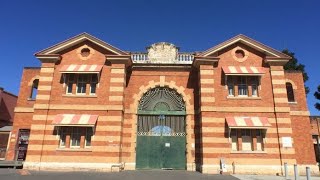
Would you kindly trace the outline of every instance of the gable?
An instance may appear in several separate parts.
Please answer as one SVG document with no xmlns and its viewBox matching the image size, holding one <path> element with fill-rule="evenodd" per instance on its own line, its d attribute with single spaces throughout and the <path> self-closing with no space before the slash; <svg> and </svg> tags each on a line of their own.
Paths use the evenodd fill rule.
<svg viewBox="0 0 320 180">
<path fill-rule="evenodd" d="M 127 55 L 128 53 L 121 50 L 97 38 L 87 33 L 82 33 L 78 35 L 59 43 L 41 51 L 35 53 L 35 56 L 42 55 L 49 55 L 58 54 L 63 51 L 69 48 L 77 45 L 83 42 L 88 41 L 102 48 L 115 54 L 116 55 Z"/>
<path fill-rule="evenodd" d="M 229 47 L 237 43 L 240 43 L 248 46 L 268 56 L 280 58 L 286 58 L 290 59 L 290 57 L 283 53 L 270 47 L 263 44 L 248 37 L 241 34 L 230 39 L 211 48 L 199 54 L 201 56 L 205 56 L 203 57 L 210 56 L 214 56 L 217 52 Z"/>
<path fill-rule="evenodd" d="M 265 56 L 266 55 L 246 45 L 239 42 L 238 42 L 218 51 L 213 55 L 218 58 L 219 58 L 219 61 L 218 66 L 230 66 L 228 65 L 237 66 L 253 66 L 258 67 L 265 66 L 264 60 Z M 243 53 L 241 57 L 237 57 L 237 53 L 239 51 Z"/>
</svg>

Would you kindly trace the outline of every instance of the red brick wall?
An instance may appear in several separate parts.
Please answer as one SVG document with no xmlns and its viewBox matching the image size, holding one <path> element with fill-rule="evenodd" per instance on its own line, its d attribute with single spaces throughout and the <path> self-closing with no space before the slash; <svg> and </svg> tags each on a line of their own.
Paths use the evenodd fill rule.
<svg viewBox="0 0 320 180">
<path fill-rule="evenodd" d="M 295 89 L 293 89 L 296 103 L 289 103 L 289 104 L 291 111 L 308 111 L 306 96 L 304 87 L 304 83 L 302 73 L 298 71 L 293 72 L 287 71 L 285 73 L 285 78 L 291 81 L 286 81 L 289 82 L 293 82 L 292 85 L 298 87 Z"/>
<path fill-rule="evenodd" d="M 308 116 L 291 116 L 293 133 L 295 152 L 296 150 L 296 155 L 297 163 L 300 164 L 314 164 L 316 163 L 314 149 L 310 125 Z"/>
<path fill-rule="evenodd" d="M 18 107 L 33 107 L 35 100 L 30 100 L 29 98 L 31 94 L 32 88 L 32 82 L 34 79 L 35 78 L 39 78 L 40 70 L 40 68 L 25 68 L 23 71 L 20 84 L 20 89 L 18 97 L 17 106 Z"/>
<path fill-rule="evenodd" d="M 319 135 L 320 130 L 319 127 L 320 125 L 319 124 L 320 118 L 314 117 L 310 117 L 311 130 L 311 134 L 314 135 Z"/>
<path fill-rule="evenodd" d="M 297 163 L 302 164 L 315 164 L 315 158 L 314 147 L 312 137 L 313 132 L 317 134 L 317 128 L 315 124 L 311 124 L 309 116 L 304 115 L 304 116 L 295 115 L 291 115 L 292 126 L 294 142 L 294 145 L 296 153 Z M 285 74 L 286 82 L 292 83 L 294 94 L 295 99 L 296 103 L 289 103 L 291 111 L 308 111 L 304 86 L 303 77 L 301 72 L 291 72 L 286 71 Z"/>
<path fill-rule="evenodd" d="M 0 127 L 6 125 L 11 125 L 13 121 L 14 109 L 16 105 L 17 101 L 17 96 L 16 96 L 12 94 L 2 90 L 1 88 L 0 91 L 0 123 L 4 123 L 2 124 L 0 124 Z"/>
</svg>

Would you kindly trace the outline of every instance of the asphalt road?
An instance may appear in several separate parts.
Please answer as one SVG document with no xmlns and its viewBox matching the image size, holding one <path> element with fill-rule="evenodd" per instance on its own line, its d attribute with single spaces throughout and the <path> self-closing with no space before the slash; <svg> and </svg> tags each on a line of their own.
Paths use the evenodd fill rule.
<svg viewBox="0 0 320 180">
<path fill-rule="evenodd" d="M 96 172 L 62 172 L 40 171 L 30 171 L 18 169 L 17 170 L 11 169 L 0 169 L 0 180 L 21 180 L 19 179 L 27 180 L 238 180 L 235 177 L 227 175 L 212 175 L 202 174 L 197 172 L 179 171 L 162 170 L 148 171 L 127 171 L 110 173 Z"/>
</svg>

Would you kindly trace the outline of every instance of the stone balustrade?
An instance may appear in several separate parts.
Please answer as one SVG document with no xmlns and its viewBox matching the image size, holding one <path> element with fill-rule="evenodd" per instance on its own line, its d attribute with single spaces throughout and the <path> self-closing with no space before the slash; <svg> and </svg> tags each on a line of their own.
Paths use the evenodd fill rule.
<svg viewBox="0 0 320 180">
<path fill-rule="evenodd" d="M 194 55 L 190 53 L 179 53 L 177 59 L 178 60 L 174 63 L 181 64 L 192 64 L 194 57 Z M 133 63 L 150 63 L 148 56 L 148 54 L 146 53 L 132 53 L 131 56 Z"/>
</svg>

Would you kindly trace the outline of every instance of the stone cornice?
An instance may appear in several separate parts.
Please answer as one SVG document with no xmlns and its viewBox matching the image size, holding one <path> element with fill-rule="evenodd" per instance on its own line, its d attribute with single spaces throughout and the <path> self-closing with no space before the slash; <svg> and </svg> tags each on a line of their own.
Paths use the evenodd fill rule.
<svg viewBox="0 0 320 180">
<path fill-rule="evenodd" d="M 55 63 L 60 60 L 61 60 L 61 56 L 58 54 L 52 54 L 48 55 L 42 54 L 36 54 L 35 56 L 43 63 Z"/>
<path fill-rule="evenodd" d="M 196 56 L 195 55 L 194 60 L 192 64 L 193 67 L 198 68 L 199 68 L 200 65 L 211 65 L 215 66 L 218 62 L 220 58 L 216 57 L 209 56 L 205 57 L 201 56 Z"/>
<path fill-rule="evenodd" d="M 128 67 L 132 65 L 132 63 L 131 56 L 129 55 L 105 55 L 107 61 L 111 62 L 113 64 L 125 64 L 126 67 Z"/>
<path fill-rule="evenodd" d="M 283 66 L 292 58 L 280 57 L 276 57 L 266 56 L 264 60 L 267 63 L 271 66 Z"/>
</svg>

